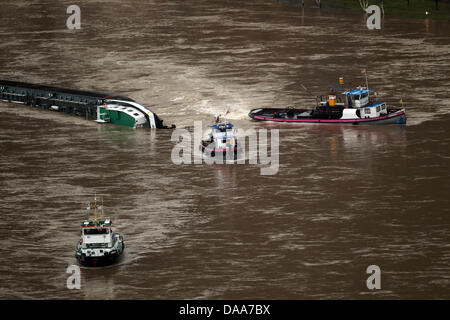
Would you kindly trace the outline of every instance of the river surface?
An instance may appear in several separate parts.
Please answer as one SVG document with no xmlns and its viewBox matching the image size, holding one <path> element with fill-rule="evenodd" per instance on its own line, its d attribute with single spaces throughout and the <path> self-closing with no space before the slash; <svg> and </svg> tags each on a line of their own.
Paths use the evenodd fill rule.
<svg viewBox="0 0 450 320">
<path fill-rule="evenodd" d="M 202 120 L 205 126 L 229 108 L 228 120 L 243 129 L 279 129 L 279 169 L 276 175 L 261 175 L 262 164 L 173 164 L 171 130 L 139 130 L 111 125 L 101 125 L 75 117 L 0 101 L 0 298 L 28 299 L 366 299 L 450 299 L 450 105 L 450 23 L 385 17 L 381 30 L 368 31 L 361 13 L 312 7 L 312 1 L 303 9 L 293 2 L 261 0 L 76 1 L 81 8 L 81 30 L 66 30 L 66 9 L 73 1 L 18 1 L 3 3 L 0 15 L 0 78 L 124 94 L 148 106 L 166 122 L 192 130 L 194 120 Z M 250 109 L 266 105 L 313 107 L 315 94 L 325 94 L 344 75 L 346 89 L 365 83 L 361 70 L 366 67 L 370 85 L 387 104 L 397 106 L 402 97 L 408 118 L 407 126 L 276 125 L 253 122 L 246 116 Z M 120 264 L 104 268 L 81 268 L 81 290 L 68 290 L 66 267 L 77 263 L 74 255 L 80 224 L 87 214 L 85 208 L 95 193 L 104 197 L 105 214 L 113 218 L 115 229 L 125 238 L 126 252 Z M 377 264 L 381 270 L 381 290 L 368 290 L 366 267 Z"/>
</svg>

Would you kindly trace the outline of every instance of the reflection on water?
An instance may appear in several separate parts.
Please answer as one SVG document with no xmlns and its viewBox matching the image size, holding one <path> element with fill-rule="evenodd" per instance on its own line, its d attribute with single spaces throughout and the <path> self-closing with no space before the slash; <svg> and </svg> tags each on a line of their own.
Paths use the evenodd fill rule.
<svg viewBox="0 0 450 320">
<path fill-rule="evenodd" d="M 243 2 L 211 0 L 142 2 L 142 1 L 79 2 L 83 13 L 81 32 L 69 32 L 58 22 L 67 19 L 59 4 L 37 3 L 33 7 L 20 0 L 2 5 L 0 64 L 4 78 L 125 94 L 150 107 L 168 123 L 191 128 L 195 119 L 207 124 L 230 108 L 229 120 L 239 129 L 280 128 L 280 169 L 275 176 L 260 176 L 260 165 L 245 164 L 201 165 L 174 165 L 171 161 L 171 130 L 136 130 L 110 125 L 103 126 L 74 117 L 0 102 L 0 199 L 1 283 L 0 298 L 176 299 L 181 298 L 448 298 L 450 265 L 448 207 L 449 174 L 449 110 L 441 102 L 448 100 L 450 50 L 448 22 L 385 19 L 382 32 L 368 32 L 362 15 L 310 8 L 284 2 L 252 0 Z M 302 83 L 314 94 L 323 94 L 343 74 L 349 87 L 361 84 L 360 68 L 368 69 L 371 85 L 388 104 L 396 106 L 402 96 L 408 112 L 408 126 L 363 126 L 301 125 L 253 122 L 248 119 L 248 110 L 262 106 L 313 106 L 312 95 L 300 90 Z M 79 224 L 85 217 L 85 204 L 95 192 L 104 196 L 106 214 L 115 221 L 115 228 L 124 236 L 126 249 L 123 261 L 114 267 L 98 269 L 82 268 L 82 289 L 78 292 L 66 290 L 67 266 L 75 263 L 74 252 L 79 236 Z M 382 267 L 382 291 L 370 292 L 365 288 L 366 268 L 373 263 Z"/>
<path fill-rule="evenodd" d="M 211 169 L 215 172 L 216 187 L 218 191 L 223 190 L 221 191 L 231 190 L 235 189 L 238 183 L 237 178 L 238 173 L 236 167 L 237 164 L 228 165 L 224 164 L 225 165 L 215 165 Z"/>
<path fill-rule="evenodd" d="M 116 276 L 106 276 L 103 269 L 93 269 L 91 270 L 83 270 L 83 280 L 84 280 L 81 293 L 83 299 L 99 299 L 100 297 L 103 299 L 117 299 L 121 297 L 116 294 L 116 285 L 114 280 Z"/>
</svg>

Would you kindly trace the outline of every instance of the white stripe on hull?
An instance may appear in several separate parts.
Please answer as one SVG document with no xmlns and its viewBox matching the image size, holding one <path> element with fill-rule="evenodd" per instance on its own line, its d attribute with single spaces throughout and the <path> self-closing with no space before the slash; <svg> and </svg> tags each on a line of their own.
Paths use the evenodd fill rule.
<svg viewBox="0 0 450 320">
<path fill-rule="evenodd" d="M 145 114 L 148 115 L 150 122 L 149 124 L 151 128 L 156 128 L 156 123 L 155 119 L 154 114 L 152 111 L 145 107 L 135 102 L 130 101 L 116 100 L 112 99 L 108 99 L 108 102 L 115 102 L 123 104 L 127 104 L 132 106 L 134 107 Z"/>
</svg>

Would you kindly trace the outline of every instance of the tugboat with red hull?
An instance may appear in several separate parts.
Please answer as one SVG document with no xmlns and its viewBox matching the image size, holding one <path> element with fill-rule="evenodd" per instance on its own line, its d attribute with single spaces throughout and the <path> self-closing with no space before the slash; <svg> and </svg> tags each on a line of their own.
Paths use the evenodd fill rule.
<svg viewBox="0 0 450 320">
<path fill-rule="evenodd" d="M 287 122 L 292 123 L 317 123 L 340 124 L 406 124 L 406 116 L 404 108 L 389 108 L 385 102 L 376 102 L 370 95 L 371 90 L 366 86 L 343 92 L 339 97 L 335 90 L 331 91 L 327 98 L 322 97 L 318 97 L 316 109 L 299 109 L 291 107 L 283 108 L 262 108 L 254 109 L 249 112 L 249 117 L 257 121 Z"/>
<path fill-rule="evenodd" d="M 201 141 L 200 149 L 204 154 L 214 158 L 215 157 L 221 157 L 225 160 L 236 160 L 238 156 L 238 145 L 236 136 L 234 134 L 234 128 L 233 124 L 229 123 L 225 120 L 224 122 L 220 122 L 220 116 L 218 116 L 215 124 L 211 126 L 211 130 L 208 135 L 207 139 Z"/>
</svg>

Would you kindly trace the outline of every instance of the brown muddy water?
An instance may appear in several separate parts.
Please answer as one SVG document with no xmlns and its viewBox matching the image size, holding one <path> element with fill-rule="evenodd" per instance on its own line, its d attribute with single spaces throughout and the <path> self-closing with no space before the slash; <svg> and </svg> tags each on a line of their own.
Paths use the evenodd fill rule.
<svg viewBox="0 0 450 320">
<path fill-rule="evenodd" d="M 230 107 L 230 118 L 238 128 L 280 128 L 279 173 L 271 176 L 260 175 L 260 165 L 174 165 L 171 160 L 171 131 L 137 130 L 89 122 L 82 119 L 4 102 L 0 102 L 0 298 L 39 299 L 147 299 L 220 298 L 321 299 L 450 298 L 450 212 L 449 208 L 450 132 L 450 39 L 449 23 L 386 17 L 379 32 L 366 30 L 364 17 L 357 13 L 313 8 L 309 2 L 304 10 L 294 3 L 263 0 L 233 1 L 206 0 L 178 1 L 76 1 L 81 8 L 81 30 L 66 30 L 68 1 L 18 1 L 3 3 L 0 15 L 0 78 L 124 94 L 150 107 L 168 124 L 192 128 L 194 120 L 210 121 Z M 314 99 L 300 87 L 303 83 L 313 94 L 324 94 L 343 74 L 347 88 L 362 84 L 361 68 L 368 68 L 369 84 L 391 106 L 403 98 L 408 116 L 408 126 L 272 125 L 251 122 L 246 115 L 251 108 L 275 105 L 313 106 Z M 81 268 L 81 290 L 66 289 L 67 267 L 76 263 L 74 252 L 79 236 L 79 224 L 86 216 L 85 206 L 95 193 L 103 195 L 106 213 L 115 220 L 115 229 L 125 236 L 126 250 L 122 263 L 104 269 Z M 381 290 L 366 289 L 366 267 L 375 264 L 381 268 Z"/>
</svg>

